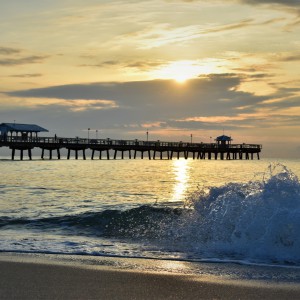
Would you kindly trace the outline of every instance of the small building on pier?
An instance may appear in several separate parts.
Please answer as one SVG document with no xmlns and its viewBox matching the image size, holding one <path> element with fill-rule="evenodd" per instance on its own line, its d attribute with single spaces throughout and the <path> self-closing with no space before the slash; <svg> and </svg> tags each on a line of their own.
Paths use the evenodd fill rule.
<svg viewBox="0 0 300 300">
<path fill-rule="evenodd" d="M 38 137 L 38 133 L 41 132 L 48 132 L 48 130 L 37 125 L 33 124 L 27 124 L 7 123 L 1 123 L 0 126 L 0 131 L 2 139 L 6 139 L 8 137 L 13 138 L 17 140 L 19 139 L 24 140 L 33 139 L 34 137 Z"/>
<path fill-rule="evenodd" d="M 225 147 L 230 145 L 232 140 L 232 138 L 228 136 L 224 135 L 218 137 L 214 140 L 216 141 L 218 146 L 221 147 Z"/>
</svg>

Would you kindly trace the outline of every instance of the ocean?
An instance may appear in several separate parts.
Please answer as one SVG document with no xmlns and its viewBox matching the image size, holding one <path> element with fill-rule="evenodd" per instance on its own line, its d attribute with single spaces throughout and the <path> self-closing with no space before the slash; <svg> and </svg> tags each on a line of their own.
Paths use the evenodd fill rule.
<svg viewBox="0 0 300 300">
<path fill-rule="evenodd" d="M 274 276 L 274 271 L 281 280 L 300 282 L 300 160 L 276 160 L 272 159 L 223 161 L 183 159 L 163 160 L 134 159 L 100 160 L 42 160 L 36 157 L 31 161 L 12 161 L 8 158 L 2 157 L 0 161 L 1 169 L 0 194 L 0 252 L 56 254 L 79 256 L 92 259 L 101 258 L 127 258 L 156 259 L 166 262 L 185 262 L 193 264 L 195 273 L 200 271 L 195 264 L 199 262 L 219 265 L 208 272 L 220 273 L 222 263 L 239 265 L 256 266 L 251 276 L 257 273 L 256 280 L 262 276 L 259 268 L 271 268 L 272 272 L 266 278 Z M 166 269 L 171 270 L 175 265 L 165 263 Z"/>
</svg>

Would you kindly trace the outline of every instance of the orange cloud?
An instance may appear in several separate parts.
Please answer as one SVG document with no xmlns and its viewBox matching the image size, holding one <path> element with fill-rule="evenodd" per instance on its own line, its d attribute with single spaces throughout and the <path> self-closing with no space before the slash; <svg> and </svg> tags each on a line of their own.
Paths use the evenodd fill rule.
<svg viewBox="0 0 300 300">
<path fill-rule="evenodd" d="M 118 107 L 115 101 L 111 100 L 94 100 L 78 99 L 74 100 L 52 99 L 44 99 L 28 98 L 22 99 L 15 97 L 10 97 L 9 102 L 6 97 L 5 99 L 0 99 L 0 104 L 2 108 L 10 109 L 15 110 L 20 109 L 35 109 L 39 107 L 52 106 L 60 106 L 65 107 L 74 112 L 77 112 L 91 110 L 97 110 L 110 109 Z"/>
</svg>

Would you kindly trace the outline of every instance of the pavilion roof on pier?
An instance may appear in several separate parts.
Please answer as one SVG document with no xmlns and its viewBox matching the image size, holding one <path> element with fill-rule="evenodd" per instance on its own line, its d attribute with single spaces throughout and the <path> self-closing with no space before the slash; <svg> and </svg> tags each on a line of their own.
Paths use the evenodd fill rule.
<svg viewBox="0 0 300 300">
<path fill-rule="evenodd" d="M 0 124 L 0 131 L 5 130 L 5 131 L 22 132 L 48 132 L 48 130 L 40 126 L 33 124 L 27 124 L 9 123 L 4 123 Z"/>
<path fill-rule="evenodd" d="M 232 141 L 232 138 L 228 136 L 224 135 L 218 137 L 217 136 L 216 141 Z"/>
</svg>

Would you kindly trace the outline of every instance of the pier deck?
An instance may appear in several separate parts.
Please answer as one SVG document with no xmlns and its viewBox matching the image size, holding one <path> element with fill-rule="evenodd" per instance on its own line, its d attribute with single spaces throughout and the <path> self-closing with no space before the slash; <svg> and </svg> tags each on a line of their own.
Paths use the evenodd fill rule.
<svg viewBox="0 0 300 300">
<path fill-rule="evenodd" d="M 226 160 L 247 159 L 245 160 L 254 159 L 255 153 L 258 160 L 262 147 L 260 144 L 233 144 L 219 145 L 216 143 L 197 143 L 175 142 L 153 141 L 131 140 L 95 139 L 45 137 L 25 138 L 14 136 L 8 136 L 5 138 L 0 138 L 0 147 L 8 147 L 12 150 L 11 159 L 15 159 L 16 150 L 20 150 L 20 160 L 24 159 L 24 151 L 28 151 L 28 156 L 31 161 L 32 157 L 32 149 L 37 148 L 41 149 L 41 158 L 44 159 L 45 150 L 49 151 L 49 159 L 53 158 L 52 152 L 55 151 L 57 154 L 57 160 L 61 158 L 60 150 L 65 148 L 68 152 L 67 159 L 71 158 L 71 151 L 75 151 L 75 159 L 79 158 L 79 151 L 82 151 L 82 157 L 86 160 L 86 150 L 91 150 L 91 159 L 95 159 L 95 154 L 98 154 L 99 159 L 102 159 L 102 152 L 106 153 L 106 159 L 110 159 L 110 153 L 114 150 L 113 159 L 117 159 L 119 153 L 121 154 L 121 158 L 124 159 L 124 153 L 127 153 L 129 159 L 136 158 L 138 152 L 141 159 L 144 159 L 144 152 L 149 159 L 156 159 L 158 154 L 159 159 L 167 158 L 172 159 L 174 155 L 178 158 L 181 156 L 186 159 L 190 157 L 194 159 L 216 159 Z"/>
</svg>

